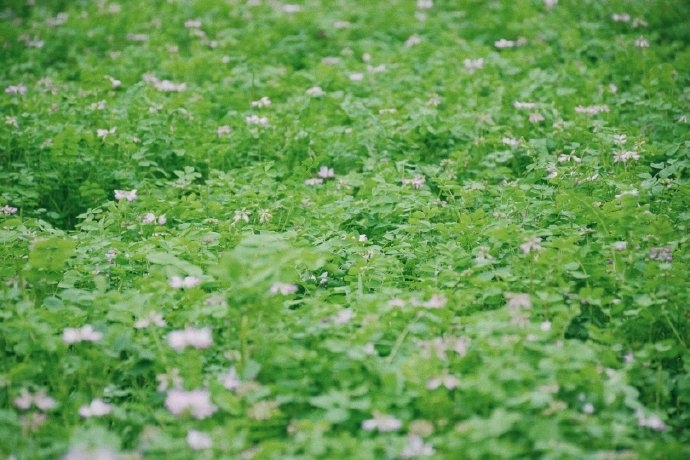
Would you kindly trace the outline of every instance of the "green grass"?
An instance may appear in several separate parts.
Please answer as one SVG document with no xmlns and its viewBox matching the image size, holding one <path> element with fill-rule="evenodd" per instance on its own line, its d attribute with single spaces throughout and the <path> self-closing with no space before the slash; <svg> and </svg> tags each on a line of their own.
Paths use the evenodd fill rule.
<svg viewBox="0 0 690 460">
<path fill-rule="evenodd" d="M 690 6 L 681 0 L 545 2 L 311 0 L 286 6 L 275 1 L 29 2 L 14 0 L 0 10 L 0 402 L 0 458 L 23 458 L 202 458 L 308 459 L 315 458 L 636 458 L 680 459 L 690 456 L 690 296 L 688 234 L 690 191 Z"/>
</svg>

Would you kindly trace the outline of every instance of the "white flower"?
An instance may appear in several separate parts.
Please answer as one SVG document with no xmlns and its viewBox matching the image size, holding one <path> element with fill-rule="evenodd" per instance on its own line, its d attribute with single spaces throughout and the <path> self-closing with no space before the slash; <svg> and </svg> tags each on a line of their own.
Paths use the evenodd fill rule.
<svg viewBox="0 0 690 460">
<path fill-rule="evenodd" d="M 256 212 L 259 218 L 259 223 L 262 224 L 269 223 L 272 218 L 273 217 L 269 209 L 260 209 Z"/>
<path fill-rule="evenodd" d="M 335 174 L 333 168 L 329 168 L 326 166 L 321 166 L 317 174 L 317 176 L 323 179 L 334 178 Z"/>
<path fill-rule="evenodd" d="M 198 431 L 192 429 L 188 431 L 186 440 L 190 448 L 195 451 L 208 449 L 212 448 L 212 441 L 209 435 L 205 433 Z"/>
<path fill-rule="evenodd" d="M 115 133 L 117 128 L 113 127 L 114 128 L 106 129 L 97 129 L 97 137 L 101 139 L 105 139 L 108 135 L 111 135 Z"/>
<path fill-rule="evenodd" d="M 361 234 L 360 236 L 359 234 L 358 241 L 361 242 L 367 242 L 368 240 L 368 238 L 366 234 Z"/>
<path fill-rule="evenodd" d="M 225 388 L 231 391 L 235 391 L 240 387 L 242 383 L 236 371 L 235 367 L 231 367 L 227 373 L 221 375 L 220 379 L 222 383 Z"/>
<path fill-rule="evenodd" d="M 376 430 L 380 432 L 390 432 L 399 430 L 402 426 L 402 422 L 397 418 L 377 412 L 374 412 L 372 419 L 369 419 L 362 422 L 362 428 L 367 431 L 371 431 Z"/>
<path fill-rule="evenodd" d="M 459 387 L 461 381 L 456 377 L 449 374 L 445 374 L 431 379 L 427 382 L 426 388 L 430 390 L 434 390 L 442 386 L 449 390 Z"/>
<path fill-rule="evenodd" d="M 260 117 L 257 115 L 252 115 L 245 117 L 246 124 L 252 125 L 265 126 L 263 127 L 268 126 L 269 122 L 267 117 Z"/>
<path fill-rule="evenodd" d="M 234 211 L 233 224 L 233 225 L 239 222 L 239 221 L 243 221 L 246 223 L 250 222 L 249 221 L 249 216 L 251 213 L 251 211 L 247 211 L 244 207 L 243 209 Z"/>
<path fill-rule="evenodd" d="M 333 28 L 336 29 L 347 29 L 351 27 L 351 23 L 347 21 L 338 20 L 333 22 Z"/>
<path fill-rule="evenodd" d="M 429 308 L 441 308 L 445 306 L 447 302 L 447 299 L 441 294 L 435 294 L 427 301 L 423 304 L 424 307 Z"/>
<path fill-rule="evenodd" d="M 627 249 L 627 242 L 625 241 L 618 241 L 613 244 L 613 249 L 617 251 L 623 251 Z"/>
<path fill-rule="evenodd" d="M 537 112 L 531 112 L 529 116 L 529 122 L 532 123 L 538 123 L 544 121 L 545 119 L 543 115 Z"/>
<path fill-rule="evenodd" d="M 166 224 L 167 222 L 167 218 L 165 215 L 161 215 L 157 218 L 156 223 L 157 225 L 162 226 Z"/>
<path fill-rule="evenodd" d="M 121 86 L 122 82 L 118 79 L 116 79 L 110 76 L 108 76 L 104 77 L 110 81 L 113 88 L 118 88 Z"/>
<path fill-rule="evenodd" d="M 292 13 L 296 13 L 301 11 L 301 7 L 300 5 L 292 4 L 284 4 L 282 8 L 284 12 L 292 14 Z"/>
<path fill-rule="evenodd" d="M 610 111 L 609 105 L 601 105 L 583 106 L 579 105 L 575 107 L 575 113 L 581 113 L 586 114 L 592 116 L 601 113 L 606 113 Z"/>
<path fill-rule="evenodd" d="M 426 457 L 434 455 L 435 451 L 431 445 L 425 443 L 421 437 L 417 435 L 410 435 L 408 443 L 403 450 L 400 456 L 404 459 L 412 458 L 417 457 Z"/>
<path fill-rule="evenodd" d="M 184 27 L 188 29 L 197 29 L 201 28 L 202 24 L 203 23 L 199 20 L 188 20 L 184 22 Z"/>
<path fill-rule="evenodd" d="M 528 102 L 514 101 L 513 105 L 515 109 L 521 109 L 532 110 L 536 108 L 537 104 L 532 102 Z"/>
<path fill-rule="evenodd" d="M 156 218 L 155 214 L 154 214 L 150 212 L 148 213 L 146 213 L 142 218 L 142 223 L 146 225 L 152 224 L 155 222 Z"/>
<path fill-rule="evenodd" d="M 544 0 L 545 7 L 548 9 L 552 9 L 558 2 L 558 0 Z"/>
<path fill-rule="evenodd" d="M 167 324 L 162 315 L 159 313 L 152 311 L 145 316 L 141 318 L 134 323 L 134 328 L 139 329 L 146 328 L 153 324 L 159 327 L 165 327 Z"/>
<path fill-rule="evenodd" d="M 321 178 L 310 178 L 305 180 L 305 185 L 311 186 L 324 184 L 323 183 L 323 179 Z"/>
<path fill-rule="evenodd" d="M 350 74 L 349 75 L 349 79 L 354 82 L 358 82 L 363 80 L 364 76 L 364 74 L 362 73 L 352 73 Z"/>
<path fill-rule="evenodd" d="M 251 103 L 251 107 L 258 108 L 262 108 L 270 106 L 272 103 L 270 99 L 265 96 L 260 99 L 256 101 L 252 101 Z"/>
<path fill-rule="evenodd" d="M 545 321 L 540 324 L 540 330 L 544 332 L 551 330 L 552 323 L 549 321 Z"/>
<path fill-rule="evenodd" d="M 613 143 L 616 145 L 621 146 L 627 143 L 627 135 L 625 134 L 614 134 L 613 137 Z"/>
<path fill-rule="evenodd" d="M 27 92 L 27 87 L 23 84 L 19 83 L 21 84 L 8 86 L 5 90 L 5 93 L 8 94 L 14 95 L 16 94 L 23 95 Z"/>
<path fill-rule="evenodd" d="M 595 409 L 592 403 L 585 403 L 582 408 L 582 412 L 588 415 L 590 415 L 594 413 Z"/>
<path fill-rule="evenodd" d="M 466 70 L 471 71 L 482 69 L 484 65 L 484 60 L 483 58 L 479 58 L 477 59 L 464 59 L 463 63 Z"/>
<path fill-rule="evenodd" d="M 63 341 L 68 345 L 84 341 L 96 342 L 102 340 L 103 334 L 94 330 L 90 323 L 80 328 L 65 328 L 63 331 Z"/>
<path fill-rule="evenodd" d="M 502 143 L 511 147 L 518 147 L 520 143 L 518 139 L 507 137 L 503 137 L 502 139 Z"/>
<path fill-rule="evenodd" d="M 405 41 L 405 47 L 410 48 L 417 45 L 421 43 L 422 41 L 420 36 L 416 34 L 415 34 L 411 36 Z"/>
<path fill-rule="evenodd" d="M 502 39 L 498 40 L 494 44 L 495 47 L 500 49 L 507 48 L 511 48 L 516 46 L 516 42 L 512 40 Z"/>
<path fill-rule="evenodd" d="M 186 391 L 178 389 L 171 389 L 166 395 L 165 405 L 171 414 L 178 416 L 188 412 L 193 417 L 197 419 L 203 419 L 212 415 L 217 411 L 217 407 L 211 402 L 210 393 L 205 390 L 198 390 Z"/>
<path fill-rule="evenodd" d="M 624 196 L 632 196 L 634 197 L 639 196 L 639 193 L 637 189 L 632 189 L 630 190 L 621 192 L 621 193 L 615 195 L 615 198 L 618 199 L 622 198 Z"/>
<path fill-rule="evenodd" d="M 272 295 L 278 294 L 284 295 L 288 295 L 293 294 L 297 291 L 298 287 L 296 285 L 287 283 L 277 282 L 270 287 L 269 292 Z"/>
<path fill-rule="evenodd" d="M 169 332 L 167 336 L 167 341 L 170 347 L 179 352 L 185 349 L 187 346 L 198 349 L 202 349 L 209 348 L 213 343 L 211 331 L 210 327 L 198 328 L 188 327 L 182 330 L 177 330 Z"/>
<path fill-rule="evenodd" d="M 640 159 L 640 155 L 635 151 L 619 151 L 614 154 L 614 162 L 623 162 L 623 163 L 627 162 L 631 160 L 638 160 Z"/>
<path fill-rule="evenodd" d="M 85 406 L 81 406 L 78 411 L 80 416 L 86 418 L 95 417 L 99 417 L 107 415 L 111 413 L 114 407 L 100 399 L 94 399 L 90 404 Z"/>
<path fill-rule="evenodd" d="M 507 301 L 507 308 L 512 311 L 516 312 L 522 309 L 530 309 L 532 306 L 531 300 L 529 294 L 523 293 L 516 293 L 508 292 L 503 294 Z"/>
<path fill-rule="evenodd" d="M 627 13 L 613 13 L 611 19 L 615 22 L 629 22 L 631 19 L 630 15 Z"/>
<path fill-rule="evenodd" d="M 5 206 L 0 207 L 0 214 L 10 215 L 16 213 L 18 209 L 16 207 L 12 207 L 7 205 L 3 205 Z"/>
<path fill-rule="evenodd" d="M 528 254 L 533 251 L 539 251 L 543 250 L 540 244 L 542 239 L 538 237 L 533 237 L 524 242 L 520 247 L 524 254 Z"/>
<path fill-rule="evenodd" d="M 216 133 L 218 137 L 223 137 L 229 135 L 232 131 L 232 130 L 231 126 L 227 125 L 221 125 L 223 126 L 219 126 L 216 130 Z"/>
<path fill-rule="evenodd" d="M 650 45 L 648 41 L 645 37 L 641 36 L 634 41 L 634 46 L 640 48 L 649 48 Z"/>
<path fill-rule="evenodd" d="M 187 276 L 183 278 L 179 276 L 172 276 L 168 284 L 173 288 L 177 289 L 186 288 L 193 288 L 201 283 L 201 279 L 194 276 Z"/>
<path fill-rule="evenodd" d="M 22 410 L 28 410 L 33 405 L 42 411 L 48 411 L 58 406 L 55 400 L 47 395 L 44 389 L 38 390 L 34 395 L 24 388 L 20 391 L 20 395 L 13 400 L 16 407 Z"/>
<path fill-rule="evenodd" d="M 331 318 L 332 322 L 337 325 L 343 325 L 349 323 L 354 316 L 354 312 L 350 309 L 343 309 Z"/>
<path fill-rule="evenodd" d="M 154 87 L 160 91 L 167 92 L 181 92 L 185 91 L 187 86 L 186 83 L 177 83 L 167 80 L 160 81 L 156 81 L 153 83 Z"/>
<path fill-rule="evenodd" d="M 309 96 L 314 97 L 320 97 L 324 95 L 325 93 L 323 89 L 319 86 L 315 86 L 306 90 L 306 94 Z"/>
<path fill-rule="evenodd" d="M 403 185 L 410 185 L 413 189 L 418 189 L 422 188 L 425 184 L 425 177 L 421 175 L 420 175 L 410 179 L 402 179 L 401 181 Z"/>
<path fill-rule="evenodd" d="M 135 189 L 130 191 L 120 190 L 115 190 L 114 193 L 115 199 L 119 201 L 124 200 L 131 202 L 137 199 L 137 190 Z"/>
<path fill-rule="evenodd" d="M 417 0 L 417 4 L 416 4 L 418 9 L 431 9 L 433 6 L 433 0 Z"/>
<path fill-rule="evenodd" d="M 654 414 L 647 417 L 641 409 L 636 410 L 636 417 L 638 421 L 638 426 L 643 427 L 649 428 L 655 431 L 665 431 L 667 428 L 666 424 L 662 421 L 660 417 Z"/>
<path fill-rule="evenodd" d="M 72 447 L 60 460 L 117 460 L 122 457 L 116 452 L 106 448 L 86 448 L 82 446 L 75 447 Z"/>
</svg>

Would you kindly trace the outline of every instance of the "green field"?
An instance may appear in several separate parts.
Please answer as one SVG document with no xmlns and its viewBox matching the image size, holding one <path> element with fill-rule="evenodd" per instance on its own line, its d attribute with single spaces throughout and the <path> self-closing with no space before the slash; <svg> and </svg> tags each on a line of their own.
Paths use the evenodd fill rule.
<svg viewBox="0 0 690 460">
<path fill-rule="evenodd" d="M 0 2 L 0 459 L 128 460 L 143 459 L 688 459 L 690 449 L 690 3 L 683 0 L 385 0 L 306 0 L 289 4 L 271 0 L 34 0 Z"/>
</svg>

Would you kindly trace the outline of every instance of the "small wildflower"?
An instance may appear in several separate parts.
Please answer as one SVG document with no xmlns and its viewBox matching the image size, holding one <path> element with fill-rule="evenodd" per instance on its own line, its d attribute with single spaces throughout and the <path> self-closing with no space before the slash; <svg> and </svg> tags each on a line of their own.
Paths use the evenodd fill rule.
<svg viewBox="0 0 690 460">
<path fill-rule="evenodd" d="M 187 86 L 186 83 L 177 83 L 167 80 L 158 81 L 154 82 L 154 87 L 158 90 L 164 92 L 181 92 L 185 91 Z"/>
<path fill-rule="evenodd" d="M 681 115 L 676 119 L 677 123 L 682 124 L 687 124 L 688 122 L 688 116 L 686 115 Z"/>
<path fill-rule="evenodd" d="M 113 410 L 113 406 L 107 403 L 100 399 L 94 399 L 90 404 L 85 406 L 81 406 L 78 411 L 79 415 L 84 418 L 101 417 L 110 414 Z"/>
<path fill-rule="evenodd" d="M 640 160 L 640 155 L 636 151 L 622 150 L 614 154 L 614 162 L 621 162 L 625 163 L 631 160 Z"/>
<path fill-rule="evenodd" d="M 209 449 L 212 448 L 212 441 L 209 435 L 205 433 L 193 429 L 188 431 L 186 439 L 188 444 L 191 449 L 196 451 Z"/>
<path fill-rule="evenodd" d="M 579 105 L 575 107 L 575 113 L 586 114 L 592 116 L 601 113 L 607 113 L 611 110 L 608 105 L 601 105 L 583 106 Z"/>
<path fill-rule="evenodd" d="M 617 251 L 625 251 L 627 248 L 628 250 L 628 243 L 625 241 L 615 241 L 617 242 L 613 243 L 613 249 Z"/>
<path fill-rule="evenodd" d="M 100 460 L 117 460 L 123 458 L 116 452 L 107 448 L 77 446 L 71 448 L 60 460 L 83 460 L 87 459 Z"/>
<path fill-rule="evenodd" d="M 147 42 L 149 38 L 148 34 L 140 33 L 130 33 L 126 35 L 127 40 L 135 42 Z"/>
<path fill-rule="evenodd" d="M 405 47 L 410 48 L 417 45 L 421 43 L 422 41 L 420 36 L 416 34 L 415 34 L 411 36 L 405 41 Z"/>
<path fill-rule="evenodd" d="M 297 285 L 286 283 L 278 282 L 273 284 L 269 290 L 269 294 L 274 295 L 279 294 L 284 295 L 290 295 L 296 293 L 298 289 Z"/>
<path fill-rule="evenodd" d="M 617 22 L 628 22 L 631 20 L 631 16 L 627 13 L 613 13 L 611 17 L 612 21 Z"/>
<path fill-rule="evenodd" d="M 231 391 L 235 391 L 240 387 L 242 383 L 236 371 L 235 367 L 231 367 L 228 372 L 220 376 L 220 380 L 225 388 Z"/>
<path fill-rule="evenodd" d="M 397 109 L 395 108 L 384 108 L 379 110 L 379 114 L 382 115 L 389 114 L 393 114 L 397 113 Z"/>
<path fill-rule="evenodd" d="M 20 395 L 13 400 L 14 405 L 21 410 L 28 410 L 33 405 L 43 411 L 51 410 L 57 406 L 57 402 L 52 398 L 46 394 L 45 390 L 41 389 L 34 394 L 31 394 L 27 389 L 23 388 L 20 392 Z"/>
<path fill-rule="evenodd" d="M 197 349 L 205 349 L 210 347 L 213 343 L 211 332 L 211 328 L 207 327 L 199 329 L 191 327 L 188 327 L 183 330 L 178 330 L 172 331 L 167 335 L 167 339 L 169 346 L 178 352 L 184 350 L 187 346 Z"/>
<path fill-rule="evenodd" d="M 364 74 L 362 73 L 350 73 L 349 76 L 350 81 L 357 82 L 362 81 L 364 78 Z"/>
<path fill-rule="evenodd" d="M 188 413 L 193 417 L 197 419 L 204 419 L 209 417 L 217 411 L 217 407 L 211 402 L 210 393 L 205 390 L 198 390 L 186 391 L 178 389 L 171 389 L 167 394 L 165 405 L 170 413 L 177 416 Z"/>
<path fill-rule="evenodd" d="M 520 143 L 518 139 L 507 137 L 503 137 L 502 139 L 502 143 L 509 146 L 514 148 L 519 146 Z"/>
<path fill-rule="evenodd" d="M 0 208 L 0 214 L 9 215 L 17 213 L 18 209 L 16 207 L 8 206 L 10 205 L 5 205 L 1 207 Z"/>
<path fill-rule="evenodd" d="M 320 97 L 324 95 L 325 93 L 323 89 L 319 86 L 316 86 L 309 88 L 305 91 L 308 96 L 315 97 Z"/>
<path fill-rule="evenodd" d="M 644 412 L 639 408 L 636 412 L 636 416 L 639 427 L 645 427 L 659 432 L 667 430 L 666 424 L 662 421 L 660 417 L 654 414 L 649 416 L 645 416 Z"/>
<path fill-rule="evenodd" d="M 445 374 L 431 379 L 427 382 L 426 388 L 430 390 L 434 390 L 442 386 L 449 390 L 459 387 L 461 381 L 456 377 L 449 374 Z"/>
<path fill-rule="evenodd" d="M 439 294 L 435 294 L 427 301 L 423 304 L 424 307 L 429 308 L 442 308 L 446 305 L 447 301 L 447 300 L 444 295 Z"/>
<path fill-rule="evenodd" d="M 252 101 L 251 103 L 251 107 L 256 108 L 264 108 L 270 106 L 272 103 L 270 99 L 265 96 L 260 99 L 256 101 Z"/>
<path fill-rule="evenodd" d="M 306 180 L 305 181 L 305 185 L 311 186 L 324 184 L 323 183 L 323 179 L 321 178 L 310 178 Z"/>
<path fill-rule="evenodd" d="M 250 216 L 252 212 L 247 210 L 244 208 L 240 209 L 242 210 L 238 210 L 234 211 L 233 221 L 232 224 L 236 224 L 240 221 L 244 221 L 246 223 L 250 222 L 249 221 L 249 216 Z"/>
<path fill-rule="evenodd" d="M 494 46 L 499 49 L 510 48 L 512 48 L 516 46 L 516 42 L 512 40 L 503 39 L 497 40 L 499 41 L 494 42 Z"/>
<path fill-rule="evenodd" d="M 633 189 L 625 191 L 615 195 L 615 199 L 619 199 L 625 196 L 630 196 L 635 197 L 639 196 L 639 193 L 637 189 Z"/>
<path fill-rule="evenodd" d="M 121 87 L 122 83 L 121 80 L 108 76 L 104 77 L 109 80 L 111 83 L 112 88 L 116 89 L 120 87 Z"/>
<path fill-rule="evenodd" d="M 203 23 L 199 20 L 186 20 L 184 23 L 184 27 L 188 29 L 200 29 Z"/>
<path fill-rule="evenodd" d="M 472 72 L 473 71 L 478 70 L 483 68 L 484 64 L 484 60 L 483 58 L 479 58 L 477 59 L 464 59 L 463 63 L 465 70 Z"/>
<path fill-rule="evenodd" d="M 169 388 L 180 389 L 183 387 L 183 381 L 180 375 L 179 369 L 173 368 L 169 373 L 156 375 L 156 379 L 159 383 L 157 391 L 161 392 L 165 391 Z"/>
<path fill-rule="evenodd" d="M 613 137 L 613 143 L 616 145 L 621 146 L 626 144 L 627 142 L 627 135 L 625 134 L 614 134 Z"/>
<path fill-rule="evenodd" d="M 5 119 L 5 124 L 13 127 L 18 128 L 18 121 L 16 116 L 6 116 Z"/>
<path fill-rule="evenodd" d="M 525 241 L 520 247 L 523 253 L 528 254 L 534 251 L 539 251 L 543 250 L 540 244 L 542 239 L 538 237 L 534 237 Z"/>
<path fill-rule="evenodd" d="M 425 177 L 421 175 L 420 175 L 410 179 L 401 179 L 401 183 L 404 185 L 410 185 L 412 188 L 417 189 L 421 189 L 425 184 Z"/>
<path fill-rule="evenodd" d="M 418 9 L 431 9 L 433 6 L 433 0 L 417 0 L 417 1 L 416 5 Z"/>
<path fill-rule="evenodd" d="M 435 452 L 434 448 L 430 444 L 426 444 L 420 436 L 416 435 L 410 435 L 407 444 L 401 453 L 401 458 L 406 459 L 418 457 L 426 457 L 433 456 Z"/>
<path fill-rule="evenodd" d="M 166 224 L 167 222 L 167 218 L 164 214 L 159 216 L 158 217 L 156 220 L 156 224 L 160 226 L 162 226 Z"/>
<path fill-rule="evenodd" d="M 537 107 L 536 103 L 530 102 L 514 101 L 513 106 L 514 108 L 519 110 L 522 109 L 529 110 L 533 110 Z"/>
<path fill-rule="evenodd" d="M 27 88 L 25 85 L 20 83 L 21 84 L 8 86 L 5 90 L 5 94 L 15 95 L 17 94 L 22 95 L 26 94 Z"/>
<path fill-rule="evenodd" d="M 549 321 L 545 321 L 540 324 L 540 330 L 544 332 L 547 332 L 551 330 L 552 323 Z"/>
<path fill-rule="evenodd" d="M 329 168 L 326 166 L 321 166 L 317 174 L 317 176 L 323 179 L 335 178 L 334 168 Z"/>
<path fill-rule="evenodd" d="M 114 128 L 106 129 L 97 129 L 97 137 L 101 139 L 105 139 L 106 137 L 115 133 L 117 128 L 113 127 Z"/>
<path fill-rule="evenodd" d="M 120 190 L 116 190 L 114 191 L 115 199 L 119 201 L 124 200 L 131 202 L 137 199 L 137 190 L 135 189 L 130 191 Z"/>
<path fill-rule="evenodd" d="M 360 234 L 358 238 L 358 241 L 361 242 L 367 242 L 368 240 L 368 238 L 366 234 Z"/>
<path fill-rule="evenodd" d="M 197 277 L 189 275 L 183 278 L 179 276 L 172 276 L 169 282 L 170 287 L 175 289 L 188 288 L 193 288 L 201 283 L 201 279 Z"/>
<path fill-rule="evenodd" d="M 283 11 L 290 14 L 297 13 L 301 11 L 301 6 L 296 4 L 286 4 L 282 6 Z"/>
<path fill-rule="evenodd" d="M 585 403 L 582 408 L 582 412 L 588 415 L 590 415 L 594 413 L 595 409 L 592 403 Z"/>
<path fill-rule="evenodd" d="M 267 117 L 260 117 L 257 115 L 252 115 L 245 117 L 246 124 L 252 125 L 256 125 L 265 127 L 269 125 L 269 121 Z"/>
<path fill-rule="evenodd" d="M 333 22 L 333 28 L 336 29 L 347 29 L 351 27 L 351 23 L 347 21 L 338 20 Z"/>
<path fill-rule="evenodd" d="M 96 342 L 101 340 L 103 336 L 102 333 L 94 330 L 92 325 L 88 324 L 80 328 L 64 328 L 62 337 L 64 342 L 68 345 L 84 341 L 91 342 Z"/>
<path fill-rule="evenodd" d="M 539 123 L 545 120 L 544 116 L 540 113 L 536 112 L 532 112 L 529 116 L 529 122 L 534 124 L 535 123 Z"/>
<path fill-rule="evenodd" d="M 516 293 L 508 292 L 503 295 L 507 300 L 507 305 L 506 305 L 508 309 L 515 312 L 524 309 L 530 309 L 532 306 L 531 300 L 529 294 L 523 293 Z"/>
<path fill-rule="evenodd" d="M 162 314 L 152 311 L 145 316 L 137 320 L 134 324 L 134 329 L 143 329 L 149 327 L 150 325 L 154 325 L 158 327 L 165 327 L 167 324 L 163 318 Z"/>
<path fill-rule="evenodd" d="M 260 224 L 264 224 L 270 222 L 273 216 L 272 215 L 269 209 L 260 209 L 256 212 L 259 218 L 259 222 Z"/>
<path fill-rule="evenodd" d="M 649 253 L 649 259 L 652 260 L 669 263 L 673 261 L 672 252 L 672 247 L 668 246 L 664 247 L 656 247 L 650 248 Z"/>
<path fill-rule="evenodd" d="M 402 426 L 402 422 L 398 419 L 375 411 L 372 419 L 369 419 L 362 422 L 362 428 L 367 431 L 391 432 L 399 430 Z"/>
<path fill-rule="evenodd" d="M 216 130 L 216 135 L 220 138 L 224 137 L 230 134 L 231 134 L 232 130 L 231 126 L 227 125 L 221 125 L 223 126 L 219 126 Z"/>
<path fill-rule="evenodd" d="M 650 45 L 648 41 L 645 37 L 641 36 L 634 41 L 634 46 L 640 48 L 649 48 Z"/>
<path fill-rule="evenodd" d="M 558 0 L 544 0 L 544 4 L 546 8 L 550 10 L 551 9 L 558 3 Z"/>
</svg>

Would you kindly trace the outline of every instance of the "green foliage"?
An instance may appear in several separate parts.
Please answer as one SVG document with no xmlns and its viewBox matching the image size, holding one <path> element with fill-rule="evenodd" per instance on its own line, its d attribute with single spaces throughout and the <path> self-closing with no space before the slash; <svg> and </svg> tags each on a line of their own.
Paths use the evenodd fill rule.
<svg viewBox="0 0 690 460">
<path fill-rule="evenodd" d="M 261 1 L 31 2 L 12 0 L 0 12 L 0 408 L 0 456 L 21 458 L 231 458 L 292 459 L 315 458 L 685 458 L 690 456 L 690 300 L 687 203 L 690 192 L 688 5 L 675 1 L 401 1 L 310 0 L 292 5 Z"/>
</svg>

